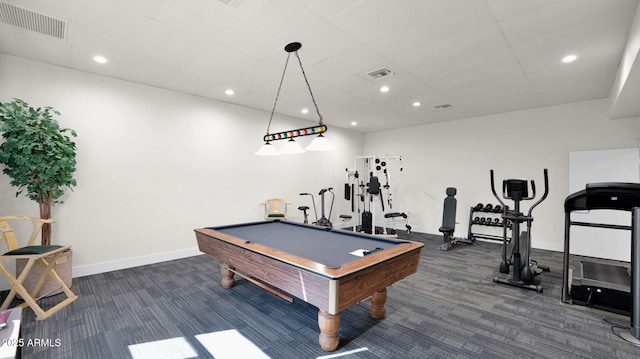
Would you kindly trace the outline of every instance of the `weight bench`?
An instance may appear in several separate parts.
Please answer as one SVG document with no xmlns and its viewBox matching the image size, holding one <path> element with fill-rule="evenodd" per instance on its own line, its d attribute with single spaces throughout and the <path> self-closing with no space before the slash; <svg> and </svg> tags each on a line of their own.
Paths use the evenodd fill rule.
<svg viewBox="0 0 640 359">
<path fill-rule="evenodd" d="M 455 197 L 457 193 L 457 188 L 450 187 L 445 190 L 447 196 L 444 200 L 443 207 L 443 213 L 442 226 L 438 229 L 443 235 L 443 242 L 441 246 L 441 250 L 449 250 L 455 243 L 460 242 L 471 244 L 473 244 L 473 241 L 465 238 L 458 238 L 454 236 L 456 220 L 457 201 Z"/>
<path fill-rule="evenodd" d="M 389 234 L 396 234 L 395 223 L 404 223 L 407 233 L 411 234 L 412 227 L 408 224 L 408 215 L 404 213 L 397 212 L 384 213 L 385 223 L 385 231 L 389 224 L 393 225 L 391 226 L 393 233 Z"/>
<path fill-rule="evenodd" d="M 339 217 L 341 221 L 341 228 L 346 229 L 352 229 L 354 226 L 353 220 L 352 222 L 353 217 L 352 215 L 342 214 L 343 215 L 339 215 Z"/>
<path fill-rule="evenodd" d="M 59 276 L 54 267 L 59 256 L 70 250 L 71 246 L 51 245 L 44 246 L 40 245 L 34 245 L 37 236 L 45 223 L 54 223 L 53 219 L 43 219 L 31 217 L 5 216 L 0 216 L 0 243 L 5 239 L 9 251 L 0 256 L 0 270 L 11 285 L 11 290 L 1 306 L 0 310 L 7 309 L 17 294 L 25 301 L 20 307 L 29 306 L 35 312 L 37 320 L 43 320 L 54 314 L 78 298 L 76 294 L 72 292 L 67 284 Z M 42 297 L 36 298 L 46 281 L 49 277 L 59 284 L 67 298 L 47 310 L 43 310 L 36 301 Z M 13 228 L 8 223 L 14 220 L 27 220 L 32 222 L 32 232 L 26 247 L 20 247 Z M 37 282 L 34 289 L 30 293 L 23 284 L 37 263 L 43 264 L 44 269 Z M 5 260 L 21 260 L 26 260 L 26 264 L 22 272 L 15 276 L 5 265 Z"/>
</svg>

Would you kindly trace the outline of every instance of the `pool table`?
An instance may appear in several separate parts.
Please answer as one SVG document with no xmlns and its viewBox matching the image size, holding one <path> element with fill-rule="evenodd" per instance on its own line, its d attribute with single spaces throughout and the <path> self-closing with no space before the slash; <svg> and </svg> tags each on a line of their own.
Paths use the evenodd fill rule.
<svg viewBox="0 0 640 359">
<path fill-rule="evenodd" d="M 334 351 L 339 343 L 340 311 L 371 296 L 370 315 L 375 318 L 384 318 L 386 311 L 384 306 L 387 296 L 386 287 L 416 272 L 423 243 L 381 237 L 286 221 L 274 220 L 195 229 L 199 250 L 221 261 L 222 285 L 225 289 L 234 286 L 234 274 L 240 272 L 298 298 L 319 308 L 318 321 L 320 331 L 319 342 L 325 351 Z"/>
</svg>

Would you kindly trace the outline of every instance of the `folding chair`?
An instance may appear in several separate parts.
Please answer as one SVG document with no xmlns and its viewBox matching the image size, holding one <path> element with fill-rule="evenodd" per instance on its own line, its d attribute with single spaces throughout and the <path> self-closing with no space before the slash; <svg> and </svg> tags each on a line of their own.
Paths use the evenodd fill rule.
<svg viewBox="0 0 640 359">
<path fill-rule="evenodd" d="M 69 250 L 72 246 L 50 245 L 46 246 L 34 245 L 36 239 L 44 223 L 54 223 L 53 219 L 43 219 L 31 217 L 7 216 L 0 216 L 0 242 L 6 240 L 9 251 L 0 256 L 0 270 L 12 286 L 8 295 L 1 306 L 0 310 L 7 309 L 16 295 L 20 295 L 25 302 L 20 307 L 29 306 L 35 312 L 37 320 L 43 320 L 54 314 L 78 298 L 76 294 L 71 291 L 69 287 L 59 276 L 54 267 L 59 256 Z M 43 310 L 36 301 L 41 298 L 36 298 L 49 276 L 58 284 L 66 296 L 64 300 L 47 310 Z M 13 220 L 30 220 L 33 228 L 31 236 L 28 241 L 27 246 L 21 248 L 12 227 L 8 223 Z M 31 293 L 23 285 L 37 262 L 44 264 L 44 270 Z M 7 269 L 4 260 L 17 260 L 26 259 L 26 264 L 22 272 L 17 276 Z"/>
<path fill-rule="evenodd" d="M 288 215 L 288 205 L 292 204 L 286 200 L 286 199 L 280 198 L 272 198 L 265 200 L 262 204 L 265 209 L 264 219 L 279 219 L 286 220 Z"/>
</svg>

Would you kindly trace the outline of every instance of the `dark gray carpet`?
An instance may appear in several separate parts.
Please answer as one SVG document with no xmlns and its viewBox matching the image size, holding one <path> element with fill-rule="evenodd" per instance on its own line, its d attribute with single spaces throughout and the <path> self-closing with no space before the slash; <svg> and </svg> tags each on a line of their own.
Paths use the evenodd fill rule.
<svg viewBox="0 0 640 359">
<path fill-rule="evenodd" d="M 27 346 L 22 349 L 23 358 L 130 358 L 129 345 L 184 336 L 203 359 L 212 357 L 196 339 L 195 335 L 234 328 L 273 358 L 310 358 L 367 347 L 367 351 L 348 355 L 343 358 L 640 358 L 640 349 L 618 338 L 603 317 L 628 325 L 628 318 L 583 307 L 562 304 L 560 300 L 562 253 L 534 250 L 535 257 L 542 264 L 550 266 L 552 272 L 542 274 L 543 293 L 494 284 L 491 279 L 498 274 L 500 246 L 494 243 L 460 244 L 449 251 L 439 251 L 440 236 L 412 234 L 410 238 L 425 242 L 419 272 L 388 289 L 387 317 L 380 321 L 368 316 L 368 302 L 352 306 L 342 313 L 340 332 L 341 342 L 337 352 L 325 353 L 318 345 L 317 309 L 299 300 L 291 304 L 243 280 L 231 290 L 221 289 L 218 261 L 205 255 L 74 279 L 72 288 L 80 296 L 77 301 L 45 321 L 35 321 L 32 310 L 25 310 L 22 331 L 23 338 L 60 339 L 60 347 Z M 42 300 L 43 307 L 50 306 L 58 300 L 55 296 Z"/>
</svg>

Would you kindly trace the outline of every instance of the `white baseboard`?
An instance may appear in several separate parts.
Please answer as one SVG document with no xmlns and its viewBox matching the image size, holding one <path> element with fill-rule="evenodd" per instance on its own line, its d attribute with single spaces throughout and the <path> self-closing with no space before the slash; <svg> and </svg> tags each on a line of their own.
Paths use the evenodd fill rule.
<svg viewBox="0 0 640 359">
<path fill-rule="evenodd" d="M 202 254 L 197 247 L 168 252 L 158 253 L 150 255 L 123 259 L 114 261 L 73 267 L 72 272 L 74 277 L 81 277 L 96 274 L 140 266 L 162 262 L 172 260 L 189 257 Z"/>
</svg>

